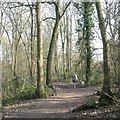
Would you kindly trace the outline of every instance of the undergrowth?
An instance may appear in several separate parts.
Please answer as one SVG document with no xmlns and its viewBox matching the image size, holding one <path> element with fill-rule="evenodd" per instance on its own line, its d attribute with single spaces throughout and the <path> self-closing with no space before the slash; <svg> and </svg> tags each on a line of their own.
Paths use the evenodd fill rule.
<svg viewBox="0 0 120 120">
<path fill-rule="evenodd" d="M 100 107 L 111 106 L 109 105 L 114 105 L 118 106 L 119 102 L 118 103 L 119 100 L 116 96 L 115 94 L 111 94 L 111 96 L 107 96 L 107 99 L 102 99 L 104 100 L 100 101 L 100 97 L 101 93 L 100 91 L 96 91 L 96 93 L 94 93 L 94 94 L 87 97 L 86 96 L 86 100 L 85 104 L 83 104 L 80 106 L 72 110 L 73 114 L 74 112 L 78 112 L 86 110 L 95 109 L 99 109 Z"/>
<path fill-rule="evenodd" d="M 21 92 L 20 92 L 13 97 L 10 97 L 5 99 L 5 97 L 2 101 L 2 104 L 3 106 L 10 105 L 24 101 L 30 100 L 33 99 L 37 99 L 38 98 L 36 88 L 35 87 L 31 89 L 27 89 Z M 51 87 L 45 86 L 44 96 L 41 98 L 45 98 L 49 96 L 53 96 L 56 95 L 56 91 L 54 87 Z"/>
</svg>

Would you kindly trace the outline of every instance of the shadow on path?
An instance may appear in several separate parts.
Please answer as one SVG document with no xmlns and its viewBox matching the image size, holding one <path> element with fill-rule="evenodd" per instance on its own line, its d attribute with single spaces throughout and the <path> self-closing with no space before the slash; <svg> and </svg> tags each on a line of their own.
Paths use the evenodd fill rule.
<svg viewBox="0 0 120 120">
<path fill-rule="evenodd" d="M 92 87 L 82 88 L 76 88 L 74 89 L 71 84 L 65 84 L 57 83 L 55 85 L 57 92 L 57 96 L 51 96 L 46 99 L 38 99 L 32 100 L 25 102 L 17 104 L 11 106 L 7 106 L 6 109 L 9 110 L 5 113 L 5 117 L 8 118 L 68 118 L 70 117 L 68 113 L 74 108 L 82 104 L 85 100 L 86 96 L 90 95 L 96 90 Z"/>
</svg>

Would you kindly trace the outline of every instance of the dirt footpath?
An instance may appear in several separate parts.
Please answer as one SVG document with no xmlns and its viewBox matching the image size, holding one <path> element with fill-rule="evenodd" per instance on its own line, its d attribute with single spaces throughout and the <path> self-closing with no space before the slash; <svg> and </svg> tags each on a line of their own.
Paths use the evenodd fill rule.
<svg viewBox="0 0 120 120">
<path fill-rule="evenodd" d="M 57 94 L 58 95 L 49 97 L 46 99 L 36 99 L 21 103 L 6 107 L 7 111 L 4 116 L 6 118 L 70 118 L 74 117 L 69 114 L 72 109 L 84 103 L 86 96 L 91 95 L 95 90 L 95 88 L 91 87 L 84 88 L 77 86 L 77 88 L 73 88 L 73 85 L 71 84 L 66 84 L 58 83 L 54 85 L 56 86 Z"/>
</svg>

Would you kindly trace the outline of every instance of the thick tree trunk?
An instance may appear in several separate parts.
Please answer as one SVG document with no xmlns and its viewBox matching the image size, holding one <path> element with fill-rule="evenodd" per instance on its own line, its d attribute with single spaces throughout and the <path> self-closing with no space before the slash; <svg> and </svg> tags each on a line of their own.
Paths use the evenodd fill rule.
<svg viewBox="0 0 120 120">
<path fill-rule="evenodd" d="M 107 37 L 105 25 L 105 23 L 102 11 L 101 3 L 100 2 L 96 2 L 96 7 L 99 20 L 99 26 L 101 34 L 103 45 L 103 63 L 104 77 L 102 91 L 103 94 L 101 94 L 100 100 L 106 99 L 106 95 L 110 95 L 110 80 L 109 76 L 110 72 L 109 70 L 108 55 L 108 50 Z"/>
<path fill-rule="evenodd" d="M 85 39 L 86 43 L 85 41 L 86 51 L 86 81 L 85 81 L 87 85 L 90 80 L 90 70 L 91 56 L 91 47 L 90 43 L 91 29 L 91 11 L 88 9 L 90 8 L 92 4 L 88 2 L 85 2 L 84 5 L 85 13 L 84 17 L 85 31 Z"/>
<path fill-rule="evenodd" d="M 42 18 L 41 13 L 41 0 L 37 0 L 36 6 L 37 20 L 37 96 L 40 97 L 44 97 L 45 93 L 44 85 L 45 85 L 44 77 L 43 64 L 43 46 L 42 31 L 42 21 L 41 16 Z"/>
<path fill-rule="evenodd" d="M 86 81 L 85 81 L 88 86 L 88 82 L 90 81 L 90 65 L 91 61 L 90 48 L 87 47 L 87 51 L 86 64 Z"/>
<path fill-rule="evenodd" d="M 61 18 L 60 20 L 60 13 L 59 9 L 60 5 L 60 2 L 56 2 L 58 3 L 55 3 L 55 9 L 56 15 L 56 19 L 52 34 L 52 36 L 49 49 L 47 60 L 47 66 L 46 71 L 47 69 L 46 74 L 46 85 L 50 87 L 52 87 L 51 80 L 52 82 L 52 62 L 53 54 L 55 50 L 55 46 L 57 41 L 58 29 L 60 22 Z"/>
<path fill-rule="evenodd" d="M 49 86 L 51 86 L 52 74 L 52 62 L 53 54 L 55 50 L 54 51 L 55 48 L 56 40 L 58 32 L 58 29 L 60 21 L 58 20 L 57 20 L 54 27 L 52 36 L 50 45 L 49 50 L 48 56 L 47 59 L 47 69 L 46 73 L 47 71 L 46 76 L 46 84 Z"/>
<path fill-rule="evenodd" d="M 55 50 L 55 45 L 57 44 L 55 44 L 57 41 L 58 28 L 61 21 L 61 19 L 63 16 L 66 10 L 70 4 L 71 2 L 68 3 L 63 11 L 61 15 L 60 14 L 60 0 L 56 1 L 58 2 L 53 2 L 55 6 L 56 18 L 55 24 L 53 29 L 52 36 L 49 49 L 47 60 L 47 66 L 46 70 L 47 68 L 46 75 L 46 84 L 49 86 L 53 85 L 51 84 L 52 76 L 52 62 L 53 54 Z"/>
</svg>

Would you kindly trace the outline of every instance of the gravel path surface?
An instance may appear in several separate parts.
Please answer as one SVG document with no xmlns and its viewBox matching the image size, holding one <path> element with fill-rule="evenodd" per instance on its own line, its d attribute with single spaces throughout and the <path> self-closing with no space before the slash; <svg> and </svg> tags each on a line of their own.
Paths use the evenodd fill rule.
<svg viewBox="0 0 120 120">
<path fill-rule="evenodd" d="M 86 96 L 90 95 L 96 90 L 92 87 L 89 87 L 85 88 L 78 86 L 75 88 L 74 89 L 72 84 L 68 84 L 56 83 L 55 86 L 57 91 L 57 95 L 55 96 L 51 96 L 46 99 L 37 99 L 31 100 L 21 103 L 6 107 L 7 111 L 4 116 L 6 118 L 70 118 L 74 117 L 69 114 L 72 109 L 84 103 Z"/>
</svg>

